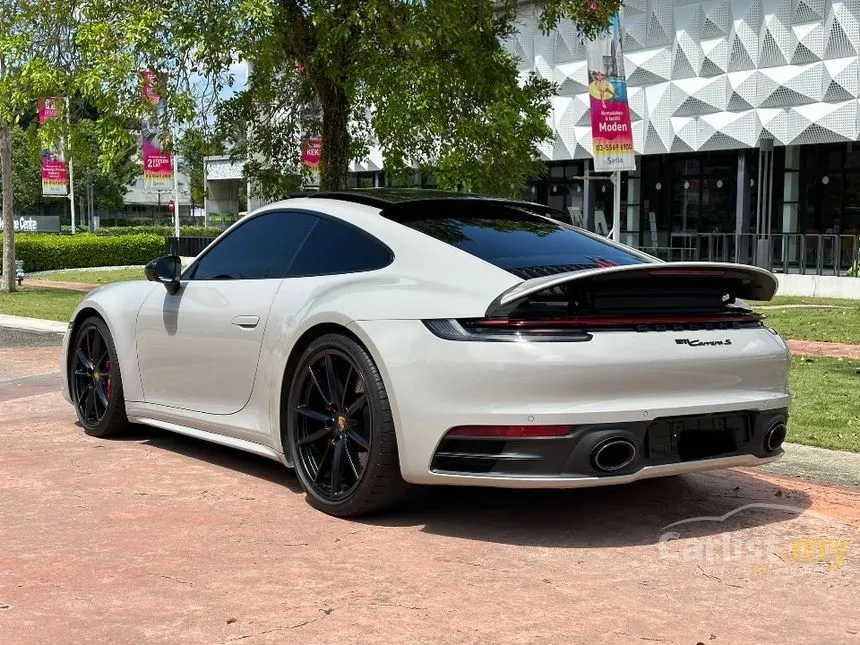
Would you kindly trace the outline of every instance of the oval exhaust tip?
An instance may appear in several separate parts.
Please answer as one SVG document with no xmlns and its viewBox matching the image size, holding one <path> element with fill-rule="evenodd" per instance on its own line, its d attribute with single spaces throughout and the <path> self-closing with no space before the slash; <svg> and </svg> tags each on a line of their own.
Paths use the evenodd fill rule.
<svg viewBox="0 0 860 645">
<path fill-rule="evenodd" d="M 635 460 L 637 453 L 636 446 L 630 441 L 626 439 L 609 439 L 596 447 L 592 454 L 592 464 L 599 470 L 605 472 L 609 472 L 621 470 L 629 465 Z"/>
<path fill-rule="evenodd" d="M 786 437 L 786 425 L 782 422 L 777 422 L 770 427 L 765 436 L 765 449 L 769 452 L 775 452 L 779 450 Z"/>
</svg>

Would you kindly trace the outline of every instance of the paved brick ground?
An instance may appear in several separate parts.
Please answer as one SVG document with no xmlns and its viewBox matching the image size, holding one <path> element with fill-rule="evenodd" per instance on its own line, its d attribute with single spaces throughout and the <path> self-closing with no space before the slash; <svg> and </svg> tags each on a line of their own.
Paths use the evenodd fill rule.
<svg viewBox="0 0 860 645">
<path fill-rule="evenodd" d="M 856 585 L 860 568 L 860 496 L 857 489 L 831 487 L 751 470 L 733 470 L 647 482 L 625 487 L 562 492 L 432 490 L 402 513 L 356 521 L 330 519 L 307 506 L 293 476 L 275 463 L 145 428 L 124 439 L 108 441 L 85 436 L 56 390 L 56 349 L 0 349 L 0 644 L 40 643 L 651 643 L 860 643 Z M 724 521 L 700 521 L 664 528 L 689 517 L 729 515 Z M 22 391 L 18 378 L 41 377 L 42 387 Z M 666 531 L 677 531 L 679 539 L 660 544 Z M 747 504 L 770 505 L 736 511 Z"/>
</svg>

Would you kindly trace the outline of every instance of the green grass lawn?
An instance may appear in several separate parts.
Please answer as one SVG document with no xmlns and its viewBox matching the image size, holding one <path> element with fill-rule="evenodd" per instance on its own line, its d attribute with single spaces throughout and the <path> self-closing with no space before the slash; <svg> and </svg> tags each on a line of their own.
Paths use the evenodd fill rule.
<svg viewBox="0 0 860 645">
<path fill-rule="evenodd" d="M 793 356 L 790 377 L 790 387 L 793 397 L 789 422 L 788 441 L 826 448 L 860 452 L 860 365 L 860 361 L 855 361 L 825 358 L 806 359 Z"/>
<path fill-rule="evenodd" d="M 860 300 L 852 299 L 823 298 L 813 297 L 782 296 L 777 296 L 768 302 L 746 301 L 751 304 L 760 305 L 828 305 L 848 307 L 860 307 Z"/>
<path fill-rule="evenodd" d="M 0 292 L 0 314 L 23 316 L 64 322 L 68 321 L 74 309 L 87 294 L 84 292 L 60 289 L 29 287 L 25 285 L 17 292 L 11 293 Z"/>
<path fill-rule="evenodd" d="M 853 344 L 860 344 L 860 306 L 850 310 L 842 309 L 801 310 L 777 309 L 762 311 L 766 316 L 765 324 L 777 330 L 783 338 L 800 340 L 823 341 Z"/>
<path fill-rule="evenodd" d="M 835 342 L 853 344 L 860 344 L 860 300 L 847 300 L 820 298 L 790 297 L 776 297 L 769 303 L 747 302 L 767 317 L 765 324 L 774 328 L 785 338 L 790 339 Z M 832 305 L 834 309 L 780 309 L 778 305 L 799 305 L 797 304 Z M 758 309 L 763 304 L 767 309 Z M 769 308 L 776 304 L 778 308 Z"/>
<path fill-rule="evenodd" d="M 143 268 L 137 269 L 95 270 L 60 272 L 42 274 L 32 277 L 32 279 L 41 280 L 50 280 L 100 285 L 109 283 L 132 280 L 141 280 L 145 279 Z"/>
</svg>

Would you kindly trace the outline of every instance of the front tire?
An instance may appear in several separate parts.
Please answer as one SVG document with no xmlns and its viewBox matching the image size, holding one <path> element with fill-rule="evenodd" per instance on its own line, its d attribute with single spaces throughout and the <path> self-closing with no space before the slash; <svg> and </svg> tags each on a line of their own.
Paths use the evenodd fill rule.
<svg viewBox="0 0 860 645">
<path fill-rule="evenodd" d="M 68 374 L 69 391 L 76 410 L 78 419 L 87 434 L 101 438 L 112 436 L 122 432 L 129 425 L 125 410 L 122 382 L 116 348 L 109 330 L 101 318 L 93 316 L 83 321 L 76 333 L 71 346 L 72 354 L 69 361 Z"/>
<path fill-rule="evenodd" d="M 394 424 L 386 391 L 377 367 L 365 349 L 351 338 L 338 334 L 327 334 L 313 341 L 301 357 L 294 373 L 287 401 L 287 426 L 286 439 L 299 480 L 311 505 L 330 515 L 348 517 L 389 509 L 404 499 L 407 487 L 400 474 Z"/>
</svg>

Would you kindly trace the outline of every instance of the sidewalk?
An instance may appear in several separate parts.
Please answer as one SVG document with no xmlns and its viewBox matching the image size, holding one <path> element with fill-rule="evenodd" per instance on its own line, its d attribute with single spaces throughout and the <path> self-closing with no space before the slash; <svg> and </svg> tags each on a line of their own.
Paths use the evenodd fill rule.
<svg viewBox="0 0 860 645">
<path fill-rule="evenodd" d="M 26 280 L 26 285 L 31 287 L 63 289 L 76 291 L 87 292 L 87 293 L 99 287 L 101 285 L 76 282 L 71 282 L 51 280 L 43 280 L 36 278 Z"/>
<path fill-rule="evenodd" d="M 763 470 L 774 473 L 842 486 L 860 487 L 860 453 L 827 449 L 792 443 L 786 443 L 782 446 L 786 453 L 781 459 L 773 463 L 759 467 Z"/>
<path fill-rule="evenodd" d="M 0 314 L 0 327 L 4 327 L 24 331 L 30 331 L 46 333 L 65 333 L 68 325 L 67 323 L 12 315 Z"/>
</svg>

